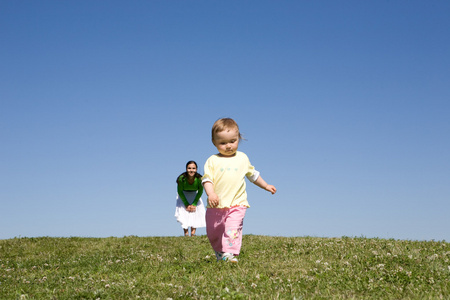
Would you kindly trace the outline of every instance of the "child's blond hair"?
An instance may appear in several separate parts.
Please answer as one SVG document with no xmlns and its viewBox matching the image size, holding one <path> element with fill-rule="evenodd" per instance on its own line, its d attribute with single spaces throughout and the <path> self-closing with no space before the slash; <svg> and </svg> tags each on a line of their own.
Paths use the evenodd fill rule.
<svg viewBox="0 0 450 300">
<path fill-rule="evenodd" d="M 213 125 L 212 130 L 212 141 L 214 145 L 214 138 L 217 133 L 227 130 L 236 129 L 238 130 L 239 137 L 239 141 L 243 139 L 240 133 L 238 124 L 232 119 L 230 118 L 221 118 L 216 121 Z"/>
</svg>

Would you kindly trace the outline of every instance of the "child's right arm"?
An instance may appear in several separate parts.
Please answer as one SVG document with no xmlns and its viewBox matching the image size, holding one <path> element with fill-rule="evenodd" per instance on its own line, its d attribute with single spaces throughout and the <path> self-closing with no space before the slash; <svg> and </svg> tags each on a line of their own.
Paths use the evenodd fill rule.
<svg viewBox="0 0 450 300">
<path fill-rule="evenodd" d="M 215 207 L 218 206 L 219 202 L 219 198 L 217 194 L 215 193 L 213 183 L 209 181 L 207 181 L 203 183 L 204 190 L 206 193 L 208 197 L 208 202 L 211 207 Z"/>
</svg>

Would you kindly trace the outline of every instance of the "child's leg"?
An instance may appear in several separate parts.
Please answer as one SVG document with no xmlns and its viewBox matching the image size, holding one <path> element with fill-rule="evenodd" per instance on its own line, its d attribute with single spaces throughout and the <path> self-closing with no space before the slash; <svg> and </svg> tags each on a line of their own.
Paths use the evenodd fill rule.
<svg viewBox="0 0 450 300">
<path fill-rule="evenodd" d="M 239 255 L 242 244 L 242 236 L 243 222 L 247 207 L 234 207 L 229 209 L 225 222 L 225 226 L 222 238 L 222 252 L 233 253 L 231 254 Z"/>
<path fill-rule="evenodd" d="M 206 230 L 208 238 L 212 247 L 214 251 L 222 252 L 222 239 L 223 233 L 225 229 L 225 223 L 224 221 L 228 210 L 226 209 L 211 208 L 207 208 L 205 217 L 206 221 Z"/>
</svg>

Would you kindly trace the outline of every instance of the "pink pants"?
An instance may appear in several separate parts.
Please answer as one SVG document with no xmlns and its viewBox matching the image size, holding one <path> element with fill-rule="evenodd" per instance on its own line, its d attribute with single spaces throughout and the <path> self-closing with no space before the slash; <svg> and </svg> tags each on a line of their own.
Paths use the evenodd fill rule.
<svg viewBox="0 0 450 300">
<path fill-rule="evenodd" d="M 242 234 L 243 222 L 247 207 L 233 207 L 231 208 L 226 208 L 222 209 L 216 208 L 208 208 L 206 212 L 206 231 L 211 245 L 214 251 L 231 253 L 237 255 L 240 253 L 242 242 Z"/>
</svg>

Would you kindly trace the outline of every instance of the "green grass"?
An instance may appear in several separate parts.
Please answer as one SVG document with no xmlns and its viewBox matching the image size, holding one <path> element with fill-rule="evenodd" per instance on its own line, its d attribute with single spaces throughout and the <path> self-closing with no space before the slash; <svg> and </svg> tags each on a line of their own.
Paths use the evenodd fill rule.
<svg viewBox="0 0 450 300">
<path fill-rule="evenodd" d="M 357 238 L 272 237 L 247 235 L 243 239 L 243 248 L 237 265 L 223 262 L 218 263 L 206 237 L 202 236 L 191 238 L 177 237 L 69 238 L 18 238 L 0 241 L 0 299 L 253 299 L 450 299 L 450 243 L 431 241 L 409 241 Z"/>
</svg>

